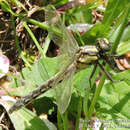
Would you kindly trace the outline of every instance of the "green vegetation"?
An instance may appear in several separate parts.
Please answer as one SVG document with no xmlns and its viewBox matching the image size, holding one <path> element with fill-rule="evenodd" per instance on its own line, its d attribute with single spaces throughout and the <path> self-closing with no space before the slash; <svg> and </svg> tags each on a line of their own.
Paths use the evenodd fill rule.
<svg viewBox="0 0 130 130">
<path fill-rule="evenodd" d="M 41 95 L 31 103 L 31 109 L 23 107 L 23 108 L 10 114 L 8 114 L 15 129 L 18 130 L 53 130 L 57 129 L 64 130 L 72 129 L 73 126 L 77 130 L 80 128 L 83 130 L 90 126 L 89 122 L 94 115 L 100 120 L 103 121 L 102 128 L 106 125 L 108 125 L 108 129 L 114 130 L 118 126 L 120 129 L 120 125 L 124 125 L 123 130 L 130 128 L 130 113 L 129 109 L 130 103 L 129 96 L 130 98 L 130 81 L 127 80 L 111 83 L 103 72 L 101 76 L 98 85 L 96 85 L 95 80 L 99 75 L 100 69 L 98 68 L 92 80 L 92 87 L 90 89 L 89 80 L 93 67 L 93 65 L 76 73 L 73 80 L 72 93 L 70 104 L 64 114 L 60 113 L 57 108 L 56 101 L 55 89 L 51 89 Z M 12 73 L 8 74 L 11 79 L 10 84 L 4 89 L 7 95 L 22 97 L 27 95 L 27 94 L 35 89 L 63 68 L 59 68 L 59 60 L 55 55 L 57 48 L 50 49 L 52 44 L 54 45 L 51 41 L 51 37 L 47 34 L 47 30 L 50 28 L 44 19 L 44 12 L 48 4 L 48 1 L 41 4 L 40 1 L 38 7 L 30 6 L 17 0 L 5 1 L 7 0 L 0 0 L 0 4 L 1 10 L 5 16 L 3 15 L 4 19 L 8 18 L 11 32 L 10 36 L 2 39 L 0 34 L 0 40 L 9 40 L 15 42 L 15 51 L 18 52 L 16 56 L 14 51 L 14 53 L 10 59 L 16 59 L 16 61 L 13 60 L 12 66 L 20 66 L 15 69 L 20 71 L 17 75 Z M 80 46 L 84 44 L 96 45 L 96 39 L 104 37 L 110 41 L 111 45 L 111 49 L 110 54 L 124 55 L 130 51 L 130 4 L 129 0 L 110 0 L 103 10 L 99 9 L 101 3 L 94 1 L 88 4 L 83 5 L 79 5 L 71 9 L 65 11 L 61 16 L 62 22 L 66 25 L 81 23 L 87 23 L 89 28 L 85 32 L 80 35 L 77 29 L 74 35 Z M 112 70 L 109 65 L 105 65 L 105 69 L 109 72 L 114 80 L 121 80 L 130 77 L 130 70 L 121 71 L 117 70 Z M 0 99 L 0 103 L 8 113 L 9 108 L 13 105 L 13 103 Z M 69 1 L 65 0 L 56 0 L 55 3 L 51 2 L 50 3 L 59 9 L 66 3 Z M 47 119 L 40 119 L 39 115 L 44 114 L 50 117 Z M 61 30 L 56 30 L 54 27 L 50 29 L 59 35 Z M 5 54 L 9 55 L 9 54 L 4 47 Z M 100 13 L 97 15 L 92 13 L 92 12 Z M 19 24 L 22 30 L 18 29 Z M 10 128 L 8 124 L 3 124 Z"/>
</svg>

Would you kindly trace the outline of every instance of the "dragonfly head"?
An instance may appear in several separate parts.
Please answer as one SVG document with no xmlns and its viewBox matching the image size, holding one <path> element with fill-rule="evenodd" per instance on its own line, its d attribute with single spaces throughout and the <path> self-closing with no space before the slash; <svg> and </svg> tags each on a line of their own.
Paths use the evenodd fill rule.
<svg viewBox="0 0 130 130">
<path fill-rule="evenodd" d="M 101 52 L 105 52 L 110 51 L 111 45 L 110 47 L 109 41 L 105 38 L 99 38 L 98 40 L 97 38 L 97 42 L 98 50 Z"/>
<path fill-rule="evenodd" d="M 112 57 L 111 55 L 106 53 L 106 52 L 110 51 L 111 45 L 110 45 L 108 40 L 105 38 L 100 38 L 98 39 L 97 40 L 97 48 L 99 52 L 99 57 L 105 61 L 105 62 L 109 64 L 112 69 L 116 69 L 116 63 L 113 55 Z"/>
</svg>

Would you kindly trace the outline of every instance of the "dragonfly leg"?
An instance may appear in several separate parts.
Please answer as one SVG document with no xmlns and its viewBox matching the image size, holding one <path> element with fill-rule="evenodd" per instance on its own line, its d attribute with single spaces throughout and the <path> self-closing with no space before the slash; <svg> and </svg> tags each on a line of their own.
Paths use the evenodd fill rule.
<svg viewBox="0 0 130 130">
<path fill-rule="evenodd" d="M 104 68 L 98 61 L 97 63 L 101 69 L 105 74 L 110 81 L 113 82 L 114 82 L 114 81 L 111 76 Z"/>
<path fill-rule="evenodd" d="M 90 89 L 91 87 L 91 80 L 96 70 L 98 63 L 97 65 L 97 61 L 94 66 L 93 70 L 89 78 L 89 79 Z"/>
<path fill-rule="evenodd" d="M 120 55 L 116 54 L 109 54 L 109 56 L 116 58 L 122 57 Z"/>
<path fill-rule="evenodd" d="M 98 61 L 97 63 L 101 69 L 106 75 L 108 79 L 112 82 L 120 82 L 125 80 L 130 81 L 129 79 L 125 79 L 117 80 L 113 80 L 111 76 L 104 68 Z"/>
</svg>

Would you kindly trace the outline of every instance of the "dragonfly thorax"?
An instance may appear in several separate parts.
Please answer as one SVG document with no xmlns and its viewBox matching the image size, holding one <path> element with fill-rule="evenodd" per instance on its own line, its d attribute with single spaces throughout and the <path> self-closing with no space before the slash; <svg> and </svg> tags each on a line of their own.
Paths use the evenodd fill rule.
<svg viewBox="0 0 130 130">
<path fill-rule="evenodd" d="M 107 39 L 105 38 L 99 38 L 101 39 L 97 39 L 97 46 L 93 45 L 88 45 L 81 47 L 80 48 L 80 55 L 77 61 L 79 70 L 81 68 L 86 68 L 87 65 L 90 65 L 94 63 L 98 60 L 101 59 L 107 61 L 108 57 L 106 51 L 107 53 L 110 49 L 110 45 Z"/>
<path fill-rule="evenodd" d="M 98 50 L 96 46 L 88 45 L 81 47 L 80 48 L 79 54 L 80 53 L 79 57 L 77 61 L 77 67 L 78 69 L 82 69 L 86 68 L 86 66 L 91 64 L 97 60 L 99 59 L 98 56 L 99 51 Z"/>
</svg>

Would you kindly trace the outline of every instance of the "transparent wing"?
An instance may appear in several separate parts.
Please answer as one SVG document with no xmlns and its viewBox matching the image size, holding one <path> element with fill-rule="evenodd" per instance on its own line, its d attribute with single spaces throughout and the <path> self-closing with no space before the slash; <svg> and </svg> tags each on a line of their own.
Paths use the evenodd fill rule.
<svg viewBox="0 0 130 130">
<path fill-rule="evenodd" d="M 56 95 L 56 102 L 58 106 L 58 109 L 62 115 L 66 110 L 67 109 L 70 102 L 72 91 L 72 84 L 73 78 L 75 71 L 76 67 L 75 69 L 75 66 L 71 66 L 69 70 L 64 76 L 62 81 L 60 82 L 62 83 L 58 83 L 56 89 L 55 87 Z"/>
<path fill-rule="evenodd" d="M 45 10 L 45 19 L 48 25 L 49 25 L 48 32 L 50 36 L 50 37 L 54 42 L 54 43 L 60 47 L 60 55 L 59 53 L 60 59 L 60 63 L 59 61 L 60 69 L 62 65 L 62 68 L 68 64 L 72 61 L 74 60 L 75 54 L 78 48 L 78 45 L 76 41 L 72 35 L 68 32 L 66 28 L 61 21 L 60 17 L 56 10 L 53 6 L 49 5 Z"/>
<path fill-rule="evenodd" d="M 72 62 L 75 60 L 75 54 L 78 48 L 78 45 L 74 38 L 69 33 L 66 28 L 62 23 L 60 18 L 58 14 L 53 6 L 48 6 L 46 10 L 45 9 L 46 20 L 48 24 L 50 27 L 48 30 L 49 34 L 51 38 L 55 43 L 57 45 L 61 48 L 59 57 L 61 57 L 59 61 L 59 67 L 61 70 L 65 67 L 66 67 Z M 57 102 L 60 112 L 62 113 L 65 111 L 69 104 L 71 96 L 71 86 L 74 73 L 75 69 L 70 70 L 66 75 L 61 83 L 54 81 L 54 84 L 57 85 Z M 29 80 L 31 82 L 35 82 L 35 84 L 39 85 L 43 83 L 49 78 L 46 70 L 47 66 L 45 66 L 47 62 L 48 61 L 42 60 L 44 61 L 40 61 L 35 65 L 34 66 L 33 70 L 27 74 L 25 79 Z M 34 95 L 40 95 L 41 90 L 37 89 L 34 94 L 27 95 L 26 97 L 32 96 L 32 98 L 28 99 L 28 103 L 33 97 L 37 97 Z M 20 101 L 19 99 L 20 104 L 17 103 L 13 105 L 17 108 L 19 108 L 19 106 L 23 106 L 22 102 L 23 103 L 27 104 L 22 99 L 26 99 L 25 98 L 24 96 Z M 38 90 L 38 94 L 36 94 L 37 90 Z M 33 73 L 35 75 L 30 75 Z M 45 65 L 44 63 L 45 61 Z"/>
</svg>

